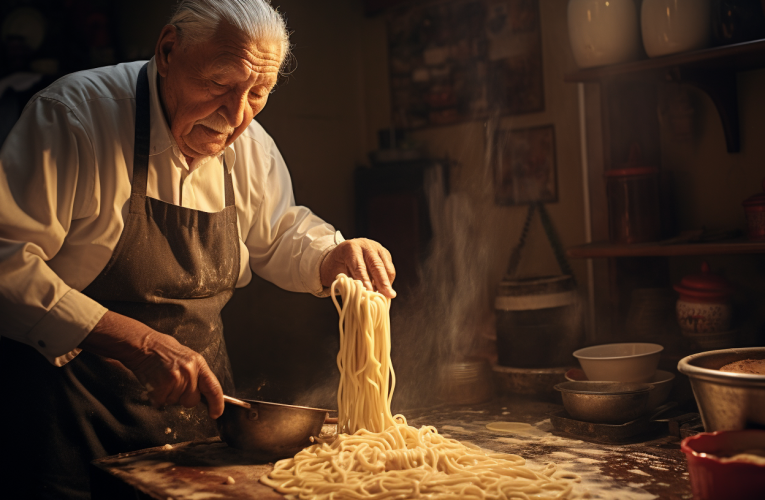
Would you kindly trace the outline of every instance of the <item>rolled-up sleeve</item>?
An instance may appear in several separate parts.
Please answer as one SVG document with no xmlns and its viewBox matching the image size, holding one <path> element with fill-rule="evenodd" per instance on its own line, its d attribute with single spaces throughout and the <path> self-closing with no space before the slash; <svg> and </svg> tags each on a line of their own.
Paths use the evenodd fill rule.
<svg viewBox="0 0 765 500">
<path fill-rule="evenodd" d="M 46 263 L 60 250 L 73 219 L 92 209 L 94 185 L 94 161 L 93 148 L 80 122 L 66 106 L 56 100 L 40 97 L 30 102 L 0 150 L 0 315 L 3 319 L 0 334 L 34 347 L 53 364 L 61 365 L 77 354 L 76 348 L 106 312 L 104 307 L 66 284 Z"/>
<path fill-rule="evenodd" d="M 265 160 L 269 164 L 262 197 L 253 223 L 245 242 L 250 254 L 250 268 L 258 275 L 289 291 L 309 292 L 317 296 L 324 296 L 328 293 L 322 286 L 320 278 L 320 265 L 327 253 L 344 239 L 342 235 L 307 208 L 295 204 L 290 176 L 286 165 L 275 144 L 271 143 L 270 149 L 265 151 Z"/>
</svg>

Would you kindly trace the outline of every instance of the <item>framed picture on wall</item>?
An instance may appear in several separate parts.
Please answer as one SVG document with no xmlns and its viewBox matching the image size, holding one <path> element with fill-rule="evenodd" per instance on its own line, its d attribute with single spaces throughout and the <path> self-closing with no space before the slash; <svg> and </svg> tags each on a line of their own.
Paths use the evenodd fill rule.
<svg viewBox="0 0 765 500">
<path fill-rule="evenodd" d="M 545 125 L 536 127 L 512 130 L 498 129 L 495 145 L 496 149 L 495 160 L 494 190 L 496 203 L 502 205 L 514 205 L 541 202 L 558 202 L 554 125 Z"/>
<path fill-rule="evenodd" d="M 544 111 L 544 93 L 539 0 L 443 0 L 405 3 L 389 11 L 388 30 L 392 117 L 397 128 L 412 129 L 484 119 L 496 112 L 502 115 L 513 115 Z"/>
</svg>

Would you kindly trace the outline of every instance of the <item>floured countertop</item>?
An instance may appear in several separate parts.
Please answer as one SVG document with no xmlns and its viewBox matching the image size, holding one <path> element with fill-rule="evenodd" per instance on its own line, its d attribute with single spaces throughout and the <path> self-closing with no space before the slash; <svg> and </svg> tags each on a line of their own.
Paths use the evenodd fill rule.
<svg viewBox="0 0 765 500">
<path fill-rule="evenodd" d="M 607 445 L 586 442 L 554 431 L 548 416 L 560 410 L 561 406 L 548 403 L 498 399 L 490 403 L 463 407 L 443 407 L 406 412 L 410 426 L 434 425 L 441 434 L 489 449 L 523 456 L 530 467 L 540 467 L 549 462 L 555 462 L 561 469 L 573 472 L 582 477 L 581 489 L 589 492 L 591 498 L 617 500 L 646 500 L 656 498 L 676 500 L 692 498 L 685 460 L 676 439 L 667 437 L 644 443 L 625 445 Z M 156 448 L 105 458 L 94 462 L 93 500 L 119 498 L 118 489 L 133 497 L 166 500 L 282 499 L 281 495 L 257 481 L 271 470 L 272 465 L 259 462 L 246 453 L 231 448 L 217 440 L 177 444 L 172 449 Z"/>
<path fill-rule="evenodd" d="M 433 425 L 442 433 L 456 440 L 467 441 L 487 449 L 519 455 L 527 459 L 527 465 L 540 467 L 549 462 L 555 462 L 559 468 L 582 476 L 581 490 L 587 490 L 592 498 L 615 500 L 646 500 L 655 498 L 677 500 L 692 499 L 685 458 L 679 448 L 679 440 L 667 436 L 644 443 L 624 445 L 607 445 L 588 442 L 555 431 L 548 416 L 561 410 L 561 406 L 550 403 L 500 400 L 490 403 L 459 408 L 448 408 L 411 412 L 407 415 L 410 426 Z"/>
</svg>

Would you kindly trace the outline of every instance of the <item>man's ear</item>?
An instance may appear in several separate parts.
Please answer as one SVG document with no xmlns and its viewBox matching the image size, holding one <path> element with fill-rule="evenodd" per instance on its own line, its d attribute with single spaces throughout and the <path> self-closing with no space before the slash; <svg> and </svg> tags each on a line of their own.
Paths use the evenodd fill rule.
<svg viewBox="0 0 765 500">
<path fill-rule="evenodd" d="M 172 52 L 177 49 L 180 42 L 177 28 L 172 25 L 165 25 L 161 32 L 155 47 L 155 60 L 158 72 L 163 78 L 167 76 L 169 63 L 172 56 Z"/>
</svg>

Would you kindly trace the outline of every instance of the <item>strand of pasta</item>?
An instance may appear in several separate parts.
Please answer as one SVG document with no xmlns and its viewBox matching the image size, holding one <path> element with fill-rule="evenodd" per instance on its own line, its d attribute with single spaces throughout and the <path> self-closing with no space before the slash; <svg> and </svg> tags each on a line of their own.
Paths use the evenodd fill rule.
<svg viewBox="0 0 765 500">
<path fill-rule="evenodd" d="M 378 293 L 367 291 L 361 283 L 341 274 L 331 286 L 332 299 L 339 313 L 340 348 L 337 358 L 341 378 L 338 390 L 338 435 L 333 441 L 317 443 L 304 449 L 291 458 L 277 462 L 271 472 L 261 478 L 261 482 L 292 498 L 328 500 L 352 499 L 365 500 L 402 500 L 412 498 L 425 498 L 437 500 L 478 499 L 570 499 L 578 476 L 560 471 L 551 463 L 539 472 L 526 467 L 524 458 L 516 455 L 490 452 L 440 435 L 433 426 L 411 427 L 404 416 L 390 414 L 390 404 L 395 384 L 395 377 L 390 359 L 390 300 Z M 342 298 L 342 306 L 335 295 L 336 290 Z"/>
</svg>

